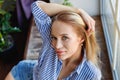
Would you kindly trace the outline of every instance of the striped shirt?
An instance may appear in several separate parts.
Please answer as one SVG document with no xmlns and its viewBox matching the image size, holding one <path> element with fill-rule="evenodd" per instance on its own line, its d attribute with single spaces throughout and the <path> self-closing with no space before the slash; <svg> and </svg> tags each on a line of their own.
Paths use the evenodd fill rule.
<svg viewBox="0 0 120 80">
<path fill-rule="evenodd" d="M 50 17 L 37 5 L 40 1 L 37 1 L 32 4 L 32 11 L 36 25 L 41 35 L 43 41 L 42 48 L 40 52 L 40 56 L 39 57 L 38 63 L 34 68 L 33 76 L 34 80 L 57 80 L 58 77 L 62 68 L 62 61 L 58 59 L 58 58 L 54 50 L 51 46 L 50 41 L 50 37 L 51 23 L 52 21 Z M 91 62 L 87 60 L 86 56 L 85 55 L 82 61 L 71 74 L 63 79 L 61 80 L 100 80 L 101 78 L 101 73 L 99 69 Z"/>
</svg>

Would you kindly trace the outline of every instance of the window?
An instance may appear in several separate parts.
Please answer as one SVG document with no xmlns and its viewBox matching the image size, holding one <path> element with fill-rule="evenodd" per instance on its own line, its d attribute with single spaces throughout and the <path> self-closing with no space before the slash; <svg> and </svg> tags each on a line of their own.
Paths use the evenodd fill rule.
<svg viewBox="0 0 120 80">
<path fill-rule="evenodd" d="M 101 18 L 103 26 L 103 28 L 105 36 L 107 47 L 109 55 L 110 62 L 112 69 L 114 80 L 120 80 L 120 61 L 119 63 L 120 59 L 120 0 L 101 0 Z"/>
</svg>

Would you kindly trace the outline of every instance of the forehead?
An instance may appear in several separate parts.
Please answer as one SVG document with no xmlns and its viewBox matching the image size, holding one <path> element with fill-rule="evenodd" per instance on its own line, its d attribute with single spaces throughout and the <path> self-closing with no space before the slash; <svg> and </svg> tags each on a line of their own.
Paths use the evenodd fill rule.
<svg viewBox="0 0 120 80">
<path fill-rule="evenodd" d="M 66 23 L 59 21 L 54 21 L 51 28 L 51 34 L 58 35 L 63 34 L 65 34 L 74 35 L 72 34 L 76 35 L 75 28 L 74 30 L 73 26 L 67 23 Z"/>
<path fill-rule="evenodd" d="M 74 30 L 73 26 L 67 23 L 59 21 L 54 21 L 52 25 L 52 29 L 51 27 L 52 31 L 56 30 L 54 31 L 61 31 L 59 30 L 65 31 L 69 31 L 69 30 L 73 31 Z"/>
</svg>

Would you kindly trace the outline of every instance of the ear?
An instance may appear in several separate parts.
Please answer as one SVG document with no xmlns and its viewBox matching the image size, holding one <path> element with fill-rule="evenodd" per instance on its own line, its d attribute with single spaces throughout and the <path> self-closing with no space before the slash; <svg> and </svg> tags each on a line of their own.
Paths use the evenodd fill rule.
<svg viewBox="0 0 120 80">
<path fill-rule="evenodd" d="M 84 39 L 82 37 L 80 40 L 80 43 L 83 43 L 84 41 Z"/>
</svg>

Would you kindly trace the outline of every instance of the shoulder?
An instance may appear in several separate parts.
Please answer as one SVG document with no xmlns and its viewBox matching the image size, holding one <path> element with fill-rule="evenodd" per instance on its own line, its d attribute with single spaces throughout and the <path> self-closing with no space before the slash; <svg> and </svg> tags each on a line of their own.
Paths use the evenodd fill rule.
<svg viewBox="0 0 120 80">
<path fill-rule="evenodd" d="M 90 61 L 88 61 L 86 60 L 83 68 L 84 70 L 85 72 L 86 70 L 86 74 L 84 74 L 90 78 L 90 79 L 95 80 L 100 80 L 101 78 L 101 73 L 100 69 L 96 66 Z"/>
</svg>

